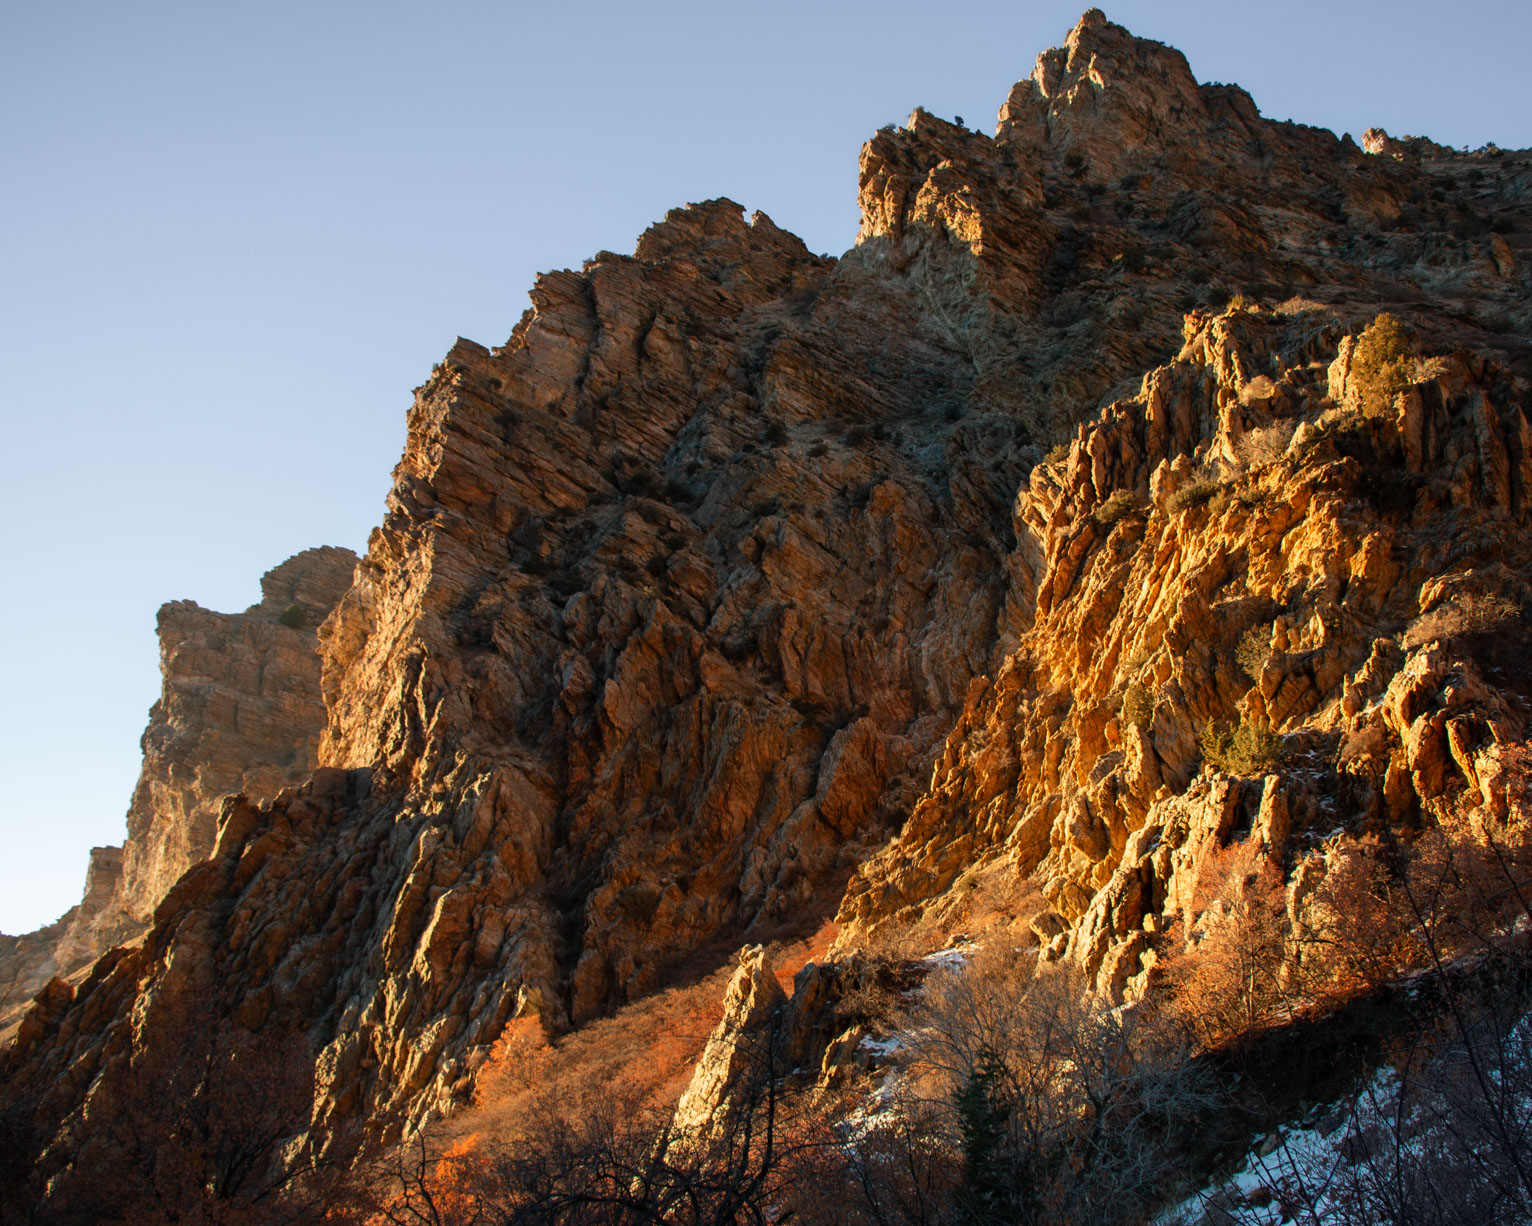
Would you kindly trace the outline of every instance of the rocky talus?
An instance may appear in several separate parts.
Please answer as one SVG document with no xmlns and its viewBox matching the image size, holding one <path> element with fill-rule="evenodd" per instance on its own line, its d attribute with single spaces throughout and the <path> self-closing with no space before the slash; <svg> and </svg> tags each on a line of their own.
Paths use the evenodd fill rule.
<svg viewBox="0 0 1532 1226">
<path fill-rule="evenodd" d="M 77 977 L 106 949 L 142 936 L 162 898 L 186 869 L 211 854 L 222 799 L 239 793 L 260 804 L 312 772 L 325 715 L 320 693 L 316 630 L 349 585 L 357 557 L 346 549 L 320 548 L 298 554 L 262 577 L 262 601 L 239 614 L 222 614 L 183 600 L 162 606 L 157 621 L 163 684 L 142 739 L 143 765 L 127 816 L 127 838 L 123 846 L 92 849 L 82 902 L 49 928 L 16 938 L 0 937 L 0 997 L 12 1010 L 54 976 Z"/>
<path fill-rule="evenodd" d="M 1199 848 L 1237 833 L 1259 838 L 1296 874 L 1337 824 L 1418 822 L 1472 789 L 1494 810 L 1502 755 L 1522 737 L 1527 681 L 1511 657 L 1422 620 L 1469 600 L 1513 612 L 1502 632 L 1521 637 L 1528 542 L 1528 155 L 1350 138 L 1264 119 L 1238 87 L 1198 85 L 1179 52 L 1134 37 L 1093 10 L 1007 97 L 993 137 L 918 112 L 862 149 L 858 245 L 835 261 L 726 199 L 675 209 L 623 254 L 543 276 L 505 346 L 459 341 L 417 392 L 383 521 L 319 635 L 325 722 L 315 770 L 273 797 L 225 742 L 146 738 L 146 750 L 231 781 L 204 860 L 144 816 L 119 889 L 140 900 L 177 874 L 140 945 L 106 954 L 78 987 L 50 986 L 3 1060 L 10 1095 L 27 1106 L 38 1185 L 81 1196 L 80 1172 L 121 1160 L 102 1125 L 192 1025 L 245 1042 L 298 1035 L 305 1095 L 288 1134 L 316 1151 L 363 1132 L 376 1141 L 462 1102 L 509 1018 L 537 1013 L 550 1033 L 579 1025 L 744 945 L 841 919 L 841 948 L 974 922 L 996 893 L 1051 960 L 1073 960 L 1107 993 L 1144 991 L 1160 925 L 1190 898 Z M 1198 740 L 1208 721 L 1268 724 L 1289 739 L 1293 764 L 1247 780 L 1206 769 Z M 1351 371 L 1359 334 L 1381 310 L 1402 320 L 1418 353 L 1401 392 L 1376 399 Z M 801 977 L 818 1002 L 796 1062 L 833 1071 L 847 961 Z M 692 1107 L 719 1099 L 735 1052 L 725 1028 Z M 764 967 L 749 962 L 736 984 L 742 1016 L 774 1002 Z"/>
</svg>

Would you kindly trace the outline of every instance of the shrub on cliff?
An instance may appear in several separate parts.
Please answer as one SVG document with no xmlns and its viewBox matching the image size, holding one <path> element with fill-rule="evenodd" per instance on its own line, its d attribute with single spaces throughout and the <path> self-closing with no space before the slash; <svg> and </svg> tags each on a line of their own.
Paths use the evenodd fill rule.
<svg viewBox="0 0 1532 1226">
<path fill-rule="evenodd" d="M 1262 623 L 1249 627 L 1241 636 L 1235 654 L 1237 663 L 1252 681 L 1258 681 L 1267 661 L 1271 654 L 1271 643 L 1272 627 L 1271 623 Z"/>
<path fill-rule="evenodd" d="M 1294 423 L 1290 420 L 1275 422 L 1267 426 L 1250 429 L 1237 441 L 1236 448 L 1240 461 L 1249 468 L 1257 468 L 1277 462 L 1285 456 L 1294 432 Z"/>
<path fill-rule="evenodd" d="M 1109 527 L 1132 514 L 1142 514 L 1144 507 L 1142 499 L 1132 491 L 1118 490 L 1111 495 L 1093 511 L 1093 517 L 1098 524 L 1104 527 Z"/>
<path fill-rule="evenodd" d="M 1125 691 L 1120 712 L 1120 719 L 1124 724 L 1144 729 L 1148 728 L 1152 722 L 1154 711 L 1154 702 L 1152 697 L 1142 684 L 1135 682 L 1129 685 Z"/>
<path fill-rule="evenodd" d="M 1520 618 L 1520 610 L 1513 602 L 1500 595 L 1468 594 L 1445 603 L 1416 619 L 1405 633 L 1402 646 L 1409 650 L 1435 640 L 1450 640 L 1476 635 L 1502 634 L 1513 630 Z"/>
<path fill-rule="evenodd" d="M 1408 333 L 1392 313 L 1383 312 L 1358 337 L 1351 363 L 1351 377 L 1364 412 L 1379 412 L 1388 409 L 1395 396 L 1410 385 L 1414 367 L 1414 349 Z"/>
<path fill-rule="evenodd" d="M 1190 482 L 1174 491 L 1167 500 L 1167 510 L 1173 514 L 1207 502 L 1221 489 L 1220 483 L 1211 479 L 1201 479 Z"/>
<path fill-rule="evenodd" d="M 1199 739 L 1204 761 L 1217 770 L 1240 776 L 1262 774 L 1280 759 L 1283 739 L 1265 726 L 1242 723 L 1236 726 L 1219 728 L 1210 720 Z"/>
</svg>

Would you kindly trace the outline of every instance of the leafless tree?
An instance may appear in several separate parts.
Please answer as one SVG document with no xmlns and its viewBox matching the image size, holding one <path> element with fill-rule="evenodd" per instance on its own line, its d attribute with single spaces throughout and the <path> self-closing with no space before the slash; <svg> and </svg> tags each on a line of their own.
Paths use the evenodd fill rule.
<svg viewBox="0 0 1532 1226">
<path fill-rule="evenodd" d="M 1396 927 L 1420 955 L 1395 970 L 1414 972 L 1407 989 L 1394 985 L 1416 1003 L 1416 1022 L 1395 1041 L 1384 1066 L 1344 1104 L 1340 1145 L 1304 1153 L 1283 1146 L 1249 1163 L 1290 1218 L 1314 1226 L 1521 1226 L 1532 1219 L 1532 963 L 1527 943 L 1532 927 L 1532 870 L 1525 845 L 1513 831 L 1476 830 L 1467 838 L 1449 828 L 1434 831 L 1411 848 L 1389 885 Z M 1207 1220 L 1240 1224 L 1268 1220 L 1265 1207 L 1225 1202 L 1208 1206 Z"/>
<path fill-rule="evenodd" d="M 709 1128 L 695 1131 L 678 1128 L 667 1112 L 625 1100 L 606 1086 L 573 1103 L 545 1104 L 535 1121 L 515 1136 L 493 1138 L 470 1146 L 455 1146 L 419 1136 L 409 1139 L 385 1165 L 383 1217 L 397 1226 L 599 1226 L 652 1222 L 700 1226 L 787 1221 L 792 1216 L 789 1172 L 823 1141 L 808 1121 L 785 1110 L 781 1071 L 776 1065 L 774 1035 L 756 1036 L 750 1068 Z"/>
<path fill-rule="evenodd" d="M 964 1174 L 952 1210 L 957 1220 L 1018 1223 L 1129 1222 L 1137 1219 L 1177 1174 L 1176 1158 L 1199 1118 L 1216 1101 L 1177 1033 L 1145 1007 L 1112 1008 L 1087 993 L 1079 976 L 1057 969 L 1033 977 L 1020 959 L 993 955 L 935 979 L 912 1020 L 910 1073 L 945 1112 L 945 1132 L 962 1156 Z"/>
</svg>

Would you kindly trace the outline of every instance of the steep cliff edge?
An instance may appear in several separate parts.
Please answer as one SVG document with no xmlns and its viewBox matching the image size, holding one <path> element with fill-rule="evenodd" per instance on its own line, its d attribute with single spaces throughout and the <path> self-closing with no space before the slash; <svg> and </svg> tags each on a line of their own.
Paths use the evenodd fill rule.
<svg viewBox="0 0 1532 1226">
<path fill-rule="evenodd" d="M 322 1149 L 349 1132 L 383 1138 L 462 1101 L 509 1018 L 536 1014 L 554 1032 L 654 990 L 684 962 L 721 963 L 743 939 L 808 930 L 839 909 L 846 947 L 889 930 L 970 922 L 972 882 L 999 883 L 1019 923 L 1119 995 L 1146 990 L 1157 922 L 1174 910 L 1200 846 L 1247 824 L 1292 868 L 1335 822 L 1408 821 L 1471 783 L 1494 802 L 1494 756 L 1521 736 L 1525 697 L 1503 662 L 1409 634 L 1419 618 L 1471 591 L 1515 608 L 1527 575 L 1527 155 L 1369 154 L 1330 133 L 1262 120 L 1242 90 L 1196 84 L 1179 52 L 1135 38 L 1093 12 L 1010 93 L 993 139 L 921 113 L 863 148 L 859 245 L 836 262 L 726 200 L 674 210 L 624 255 L 543 277 L 505 347 L 460 341 L 417 393 L 384 521 L 319 635 L 326 720 L 316 770 L 297 788 L 223 807 L 212 852 L 169 889 L 141 946 L 104 957 L 76 991 L 49 988 L 4 1060 L 12 1096 L 26 1101 L 37 1173 L 62 1198 L 87 1195 L 79 1171 L 133 1168 L 102 1118 L 152 1111 L 133 1092 L 189 1033 L 300 1037 L 303 1094 L 279 1133 Z M 1259 785 L 1198 770 L 1205 722 L 1271 722 L 1315 768 L 1346 744 L 1342 771 L 1277 772 Z M 1383 309 L 1406 321 L 1423 362 L 1381 407 L 1352 386 L 1356 335 Z M 148 820 L 123 882 L 161 882 L 183 851 Z M 1254 676 L 1239 674 L 1238 646 L 1263 626 Z M 221 761 L 219 744 L 186 744 L 184 762 Z"/>
<path fill-rule="evenodd" d="M 309 774 L 316 764 L 317 739 L 326 722 L 318 685 L 317 629 L 349 588 L 357 559 L 349 550 L 327 547 L 302 552 L 261 577 L 262 601 L 239 614 L 220 614 L 184 601 L 163 605 L 157 619 L 164 687 L 143 737 L 144 766 L 129 809 L 119 906 L 132 920 L 147 923 L 159 901 L 186 869 L 212 853 L 221 799 L 239 793 L 260 804 Z"/>
<path fill-rule="evenodd" d="M 221 614 L 182 600 L 161 607 L 157 621 L 163 684 L 142 739 L 143 765 L 127 816 L 127 838 L 123 846 L 92 849 L 83 902 L 47 929 L 2 941 L 14 943 L 0 950 L 0 997 L 12 1013 L 54 976 L 75 977 L 108 948 L 141 937 L 161 899 L 184 871 L 211 853 L 222 798 L 240 793 L 261 804 L 313 771 L 323 721 L 316 630 L 349 585 L 356 558 L 348 549 L 324 548 L 303 551 L 264 575 L 261 602 L 238 614 Z"/>
</svg>

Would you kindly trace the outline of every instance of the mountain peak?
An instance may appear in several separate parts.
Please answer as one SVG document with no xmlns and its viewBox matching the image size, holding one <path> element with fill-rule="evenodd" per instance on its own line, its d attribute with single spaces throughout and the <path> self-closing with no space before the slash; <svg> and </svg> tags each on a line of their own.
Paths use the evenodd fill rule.
<svg viewBox="0 0 1532 1226">
<path fill-rule="evenodd" d="M 1014 85 L 999 113 L 996 138 L 1026 153 L 1086 151 L 1098 162 L 1121 163 L 1138 151 L 1203 141 L 1208 120 L 1206 105 L 1185 58 L 1179 51 L 1158 42 L 1137 37 L 1125 28 L 1108 21 L 1100 9 L 1087 10 L 1062 45 L 1040 53 L 1031 75 Z"/>
</svg>

